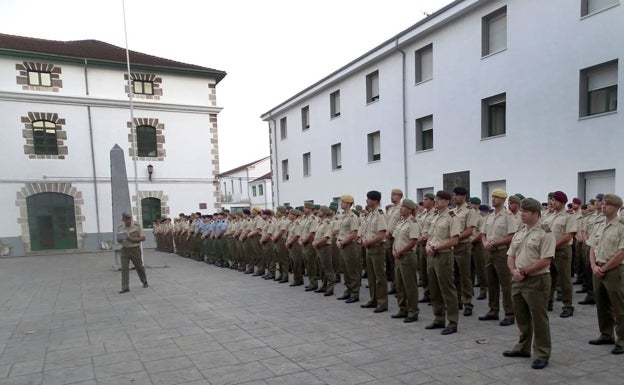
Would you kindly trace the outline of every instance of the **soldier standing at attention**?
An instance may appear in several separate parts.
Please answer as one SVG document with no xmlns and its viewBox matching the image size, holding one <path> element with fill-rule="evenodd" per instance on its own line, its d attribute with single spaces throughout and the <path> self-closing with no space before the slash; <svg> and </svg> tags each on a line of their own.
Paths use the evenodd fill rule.
<svg viewBox="0 0 624 385">
<path fill-rule="evenodd" d="M 574 308 L 572 305 L 572 295 L 573 290 L 571 278 L 571 246 L 572 240 L 577 231 L 577 222 L 575 217 L 567 213 L 565 204 L 568 200 L 567 195 L 561 191 L 555 191 L 553 194 L 553 213 L 544 219 L 544 223 L 547 227 L 547 231 L 552 231 L 555 237 L 556 242 L 556 248 L 555 255 L 551 269 L 551 275 L 552 281 L 550 299 L 549 303 L 552 303 L 557 281 L 561 287 L 563 307 L 560 317 L 565 318 L 573 316 Z"/>
<path fill-rule="evenodd" d="M 495 211 L 486 217 L 482 230 L 483 236 L 481 241 L 486 252 L 486 267 L 488 286 L 488 300 L 489 310 L 487 314 L 478 318 L 482 321 L 491 320 L 499 320 L 500 303 L 499 299 L 502 292 L 505 317 L 498 325 L 507 326 L 514 324 L 514 312 L 511 297 L 511 275 L 507 263 L 507 250 L 514 234 L 517 230 L 517 224 L 511 213 L 503 207 L 507 196 L 506 190 L 496 189 L 492 193 L 492 205 Z"/>
<path fill-rule="evenodd" d="M 387 208 L 386 219 L 388 228 L 387 229 L 387 238 L 385 243 L 386 255 L 386 276 L 387 280 L 391 281 L 391 289 L 387 294 L 396 294 L 396 267 L 394 263 L 393 250 L 394 235 L 393 234 L 395 225 L 400 220 L 400 213 L 401 201 L 403 197 L 403 193 L 401 189 L 396 188 L 391 190 L 391 196 L 390 194 L 391 204 Z"/>
<path fill-rule="evenodd" d="M 320 261 L 321 266 L 324 272 L 323 278 L 322 287 L 316 290 L 317 293 L 324 293 L 325 296 L 333 295 L 335 282 L 335 274 L 332 261 L 332 247 L 331 243 L 332 235 L 331 210 L 326 206 L 321 206 L 319 210 L 318 215 L 320 220 L 316 229 L 314 238 L 312 245 L 316 251 Z"/>
<path fill-rule="evenodd" d="M 478 211 L 466 205 L 467 190 L 461 186 L 454 189 L 454 199 L 456 206 L 454 210 L 454 214 L 459 220 L 461 231 L 459 235 L 458 244 L 453 251 L 456 269 L 455 272 L 455 281 L 458 292 L 460 302 L 464 309 L 464 316 L 471 316 L 473 312 L 472 298 L 474 289 L 473 288 L 471 269 L 471 252 L 472 246 L 471 241 L 478 224 Z"/>
<path fill-rule="evenodd" d="M 482 228 L 487 212 L 487 206 L 485 206 L 486 210 L 485 212 L 480 210 L 481 206 L 481 200 L 477 197 L 470 198 L 470 203 L 479 213 L 477 224 L 477 227 L 474 232 L 471 242 L 472 246 L 471 257 L 474 267 L 477 284 L 474 286 L 478 286 L 480 290 L 479 295 L 476 299 L 481 300 L 487 298 L 487 277 L 485 265 L 485 250 L 482 243 L 482 239 L 483 235 L 480 230 Z"/>
<path fill-rule="evenodd" d="M 351 210 L 354 200 L 353 196 L 347 194 L 341 196 L 340 206 L 344 213 L 340 223 L 340 229 L 336 243 L 337 246 L 340 250 L 344 268 L 345 268 L 344 275 L 346 289 L 342 296 L 337 298 L 339 300 L 346 300 L 346 303 L 353 303 L 359 301 L 359 293 L 361 285 L 361 263 L 359 255 L 356 248 L 359 247 L 356 242 L 358 234 L 359 222 L 358 218 Z"/>
<path fill-rule="evenodd" d="M 301 214 L 301 211 L 295 209 L 291 209 L 288 216 L 290 223 L 288 227 L 287 238 L 285 246 L 289 251 L 289 257 L 293 272 L 293 283 L 289 286 L 299 286 L 303 285 L 302 256 L 302 249 L 299 240 L 301 233 L 301 224 L 298 219 Z"/>
<path fill-rule="evenodd" d="M 435 207 L 438 211 L 431 224 L 430 232 L 425 250 L 427 257 L 427 265 L 432 308 L 435 318 L 433 322 L 425 327 L 425 329 L 443 329 L 440 334 L 445 335 L 457 333 L 458 317 L 457 289 L 454 284 L 453 269 L 454 256 L 453 247 L 457 245 L 460 232 L 460 225 L 458 219 L 450 215 L 449 210 L 451 195 L 448 191 L 441 190 L 436 193 Z M 445 324 L 448 317 L 448 325 Z"/>
<path fill-rule="evenodd" d="M 276 273 L 276 279 L 281 283 L 288 283 L 289 271 L 288 251 L 285 244 L 286 240 L 287 232 L 290 221 L 288 220 L 286 207 L 282 206 L 278 206 L 276 210 L 276 221 L 275 228 L 272 239 L 275 249 L 275 254 L 277 259 L 277 263 L 279 267 L 279 277 Z"/>
<path fill-rule="evenodd" d="M 143 231 L 140 225 L 132 222 L 132 218 L 131 214 L 123 213 L 122 218 L 123 223 L 117 227 L 117 239 L 122 243 L 121 254 L 122 288 L 120 294 L 129 292 L 129 262 L 132 262 L 142 283 L 144 288 L 148 288 L 148 283 L 146 278 L 145 269 L 143 265 L 140 245 L 145 239 Z"/>
<path fill-rule="evenodd" d="M 302 223 L 301 236 L 299 241 L 303 249 L 303 259 L 308 277 L 309 283 L 305 288 L 305 291 L 313 291 L 318 289 L 318 272 L 316 259 L 316 250 L 313 248 L 312 243 L 318 223 L 318 218 L 313 214 L 314 206 L 313 202 L 304 202 L 304 215 L 302 219 Z"/>
<path fill-rule="evenodd" d="M 391 316 L 393 318 L 404 318 L 405 323 L 413 322 L 418 320 L 419 313 L 418 302 L 418 281 L 417 277 L 418 261 L 418 256 L 416 252 L 417 243 L 421 235 L 421 227 L 417 220 L 413 217 L 418 207 L 416 203 L 409 199 L 404 199 L 400 208 L 400 218 L 394 228 L 394 233 L 393 258 L 395 258 L 395 275 L 398 298 L 399 311 Z"/>
<path fill-rule="evenodd" d="M 588 341 L 591 345 L 615 344 L 610 354 L 624 354 L 624 285 L 622 281 L 624 274 L 624 220 L 618 218 L 618 211 L 623 205 L 623 201 L 619 196 L 612 194 L 605 194 L 603 200 L 602 213 L 605 219 L 597 224 L 588 241 L 590 248 L 590 261 L 593 274 L 594 297 L 595 297 L 600 334 L 599 338 Z M 617 340 L 613 335 L 614 327 Z"/>
<path fill-rule="evenodd" d="M 368 303 L 361 305 L 362 308 L 374 308 L 375 313 L 385 312 L 388 308 L 388 292 L 387 281 L 385 271 L 385 246 L 387 225 L 385 215 L 379 211 L 379 205 L 381 198 L 381 192 L 373 190 L 367 193 L 367 206 L 371 209 L 367 217 L 367 225 L 364 234 L 362 234 L 362 245 L 366 251 L 366 260 L 370 293 L 370 299 Z"/>
<path fill-rule="evenodd" d="M 540 225 L 540 204 L 536 199 L 529 198 L 523 200 L 521 204 L 521 214 L 524 225 L 514 236 L 507 254 L 507 264 L 513 278 L 512 285 L 512 294 L 513 306 L 520 332 L 520 338 L 513 350 L 503 351 L 503 357 L 531 357 L 531 345 L 536 358 L 531 365 L 533 369 L 542 369 L 547 366 L 551 351 L 551 340 L 548 313 L 546 308 L 550 286 L 549 267 L 555 252 L 555 240 L 552 233 L 546 232 Z"/>
<path fill-rule="evenodd" d="M 434 205 L 435 205 L 435 195 L 430 193 L 426 193 L 423 199 L 423 210 L 418 218 L 422 228 L 422 233 L 419 242 L 418 252 L 419 258 L 419 264 L 420 280 L 422 284 L 423 292 L 423 298 L 419 300 L 419 303 L 430 303 L 430 296 L 427 263 L 427 256 L 425 252 L 425 247 L 429 237 L 429 234 L 432 222 L 436 212 Z"/>
</svg>

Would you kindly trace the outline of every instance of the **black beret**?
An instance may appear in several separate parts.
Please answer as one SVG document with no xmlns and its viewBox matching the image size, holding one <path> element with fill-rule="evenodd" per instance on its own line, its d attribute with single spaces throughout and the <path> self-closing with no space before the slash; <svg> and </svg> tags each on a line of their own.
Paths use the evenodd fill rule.
<svg viewBox="0 0 624 385">
<path fill-rule="evenodd" d="M 251 213 L 249 209 L 243 209 L 243 214 L 250 215 Z"/>
<path fill-rule="evenodd" d="M 372 200 L 379 201 L 381 200 L 381 193 L 378 191 L 374 190 L 367 192 L 367 198 Z"/>
<path fill-rule="evenodd" d="M 464 196 L 468 195 L 467 190 L 463 187 L 462 187 L 459 186 L 454 188 L 453 193 Z"/>
<path fill-rule="evenodd" d="M 451 195 L 448 191 L 442 190 L 438 190 L 435 197 L 451 201 Z"/>
</svg>

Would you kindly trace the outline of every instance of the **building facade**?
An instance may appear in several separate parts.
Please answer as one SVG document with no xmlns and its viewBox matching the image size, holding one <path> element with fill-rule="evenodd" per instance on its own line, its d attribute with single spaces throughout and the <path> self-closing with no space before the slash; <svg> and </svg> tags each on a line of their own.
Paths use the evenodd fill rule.
<svg viewBox="0 0 624 385">
<path fill-rule="evenodd" d="M 403 188 L 406 197 L 420 200 L 425 193 L 460 185 L 489 203 L 491 189 L 499 188 L 544 200 L 549 191 L 560 190 L 587 200 L 599 192 L 624 192 L 621 162 L 617 159 L 624 136 L 624 117 L 618 110 L 617 101 L 623 72 L 624 8 L 619 0 L 564 0 L 542 1 L 459 0 L 453 2 L 261 115 L 269 125 L 275 203 L 314 201 L 323 205 L 346 193 L 353 194 L 358 203 L 364 203 L 366 190 L 381 190 L 387 203 L 391 188 Z"/>
<path fill-rule="evenodd" d="M 0 34 L 0 122 L 6 134 L 1 144 L 4 156 L 0 173 L 0 200 L 5 203 L 5 214 L 0 222 L 0 241 L 13 247 L 12 254 L 17 255 L 63 249 L 96 250 L 112 239 L 112 231 L 121 218 L 112 218 L 111 200 L 110 151 L 117 143 L 124 151 L 134 217 L 146 227 L 147 247 L 151 244 L 151 222 L 162 217 L 219 207 L 220 186 L 216 177 L 219 173 L 217 115 L 221 110 L 216 101 L 216 85 L 225 76 L 225 72 L 130 51 L 130 69 L 128 73 L 125 49 L 95 40 L 61 42 Z M 198 144 L 211 158 L 198 163 Z"/>
<path fill-rule="evenodd" d="M 267 157 L 245 164 L 224 172 L 218 175 L 222 194 L 219 199 L 222 208 L 230 210 L 232 212 L 239 212 L 244 209 L 256 206 L 263 208 L 272 208 L 271 183 L 266 181 L 270 176 L 270 157 Z"/>
</svg>

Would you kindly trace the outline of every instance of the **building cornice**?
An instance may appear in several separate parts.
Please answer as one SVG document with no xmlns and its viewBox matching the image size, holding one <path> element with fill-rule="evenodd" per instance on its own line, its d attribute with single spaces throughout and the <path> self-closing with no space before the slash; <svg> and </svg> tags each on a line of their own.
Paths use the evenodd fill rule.
<svg viewBox="0 0 624 385">
<path fill-rule="evenodd" d="M 0 100 L 5 101 L 67 105 L 82 106 L 116 108 L 129 109 L 129 101 L 125 100 L 107 99 L 84 96 L 77 96 L 51 95 L 35 93 L 13 92 L 0 91 Z M 133 108 L 140 110 L 177 112 L 205 114 L 217 114 L 223 109 L 222 107 L 191 105 L 166 103 L 152 102 L 147 102 L 133 99 Z"/>
</svg>

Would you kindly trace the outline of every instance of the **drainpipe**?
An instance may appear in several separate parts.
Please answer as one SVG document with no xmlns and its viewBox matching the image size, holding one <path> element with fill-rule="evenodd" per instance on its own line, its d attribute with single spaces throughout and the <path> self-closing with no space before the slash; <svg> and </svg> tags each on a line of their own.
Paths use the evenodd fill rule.
<svg viewBox="0 0 624 385">
<path fill-rule="evenodd" d="M 98 247 L 100 247 L 102 240 L 100 224 L 99 205 L 99 200 L 97 184 L 96 161 L 95 162 L 94 146 L 93 131 L 91 110 L 91 106 L 87 104 L 87 108 L 89 131 L 90 142 L 91 152 L 91 156 L 93 179 L 93 183 L 95 202 L 96 223 L 97 229 L 97 237 Z M 84 59 L 84 71 L 85 85 L 86 95 L 89 96 L 88 69 L 88 63 L 87 59 Z"/>
<path fill-rule="evenodd" d="M 275 119 L 273 119 L 270 112 L 269 118 L 273 123 L 273 128 L 270 130 L 273 134 L 273 138 L 272 142 L 274 143 L 275 149 L 275 153 L 273 158 L 275 159 L 275 166 L 274 170 L 278 170 L 278 158 L 277 143 L 276 126 L 277 124 Z M 271 189 L 276 193 L 272 195 L 274 195 L 276 199 L 275 198 L 273 202 L 274 206 L 281 204 L 279 196 L 279 177 L 276 173 L 272 173 L 275 178 L 275 186 Z"/>
<path fill-rule="evenodd" d="M 410 196 L 408 188 L 408 167 L 407 163 L 408 147 L 406 139 L 407 137 L 407 127 L 406 104 L 406 81 L 405 83 L 406 54 L 403 50 L 399 48 L 398 36 L 397 36 L 395 45 L 397 50 L 402 54 L 402 71 L 401 75 L 402 103 L 402 122 L 403 128 L 402 132 L 403 138 L 403 158 L 404 180 L 404 189 L 406 198 Z"/>
</svg>

